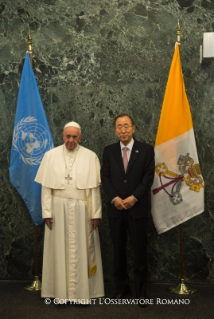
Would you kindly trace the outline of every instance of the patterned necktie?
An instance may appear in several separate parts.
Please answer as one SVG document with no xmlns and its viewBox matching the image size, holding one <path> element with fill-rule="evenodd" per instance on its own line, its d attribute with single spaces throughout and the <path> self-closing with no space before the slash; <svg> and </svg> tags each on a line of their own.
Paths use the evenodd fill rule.
<svg viewBox="0 0 214 319">
<path fill-rule="evenodd" d="M 124 147 L 123 150 L 123 162 L 125 173 L 126 173 L 128 165 L 128 161 L 127 152 L 128 148 L 126 147 Z"/>
</svg>

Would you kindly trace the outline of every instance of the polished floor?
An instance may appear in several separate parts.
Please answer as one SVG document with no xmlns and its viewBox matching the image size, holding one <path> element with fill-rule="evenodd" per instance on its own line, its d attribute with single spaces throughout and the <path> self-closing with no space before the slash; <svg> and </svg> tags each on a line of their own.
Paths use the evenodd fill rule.
<svg viewBox="0 0 214 319">
<path fill-rule="evenodd" d="M 111 304 L 116 301 L 109 299 L 114 291 L 114 283 L 105 283 L 106 297 L 91 301 L 91 306 L 77 305 L 67 303 L 67 305 L 60 305 L 54 304 L 53 300 L 44 301 L 40 296 L 40 292 L 28 292 L 23 288 L 29 283 L 14 281 L 0 281 L 0 319 L 34 319 L 38 318 L 65 319 L 69 318 L 74 319 L 88 318 L 95 319 L 119 318 L 124 319 L 128 318 L 133 319 L 145 319 L 149 318 L 156 319 L 166 319 L 170 318 L 177 319 L 214 319 L 214 285 L 205 285 L 193 284 L 197 291 L 194 295 L 179 296 L 172 294 L 168 291 L 169 284 L 163 284 L 153 283 L 148 285 L 148 296 L 150 305 L 145 308 L 140 308 L 137 304 L 137 302 L 131 294 L 126 297 L 126 299 L 121 301 L 121 304 Z"/>
</svg>

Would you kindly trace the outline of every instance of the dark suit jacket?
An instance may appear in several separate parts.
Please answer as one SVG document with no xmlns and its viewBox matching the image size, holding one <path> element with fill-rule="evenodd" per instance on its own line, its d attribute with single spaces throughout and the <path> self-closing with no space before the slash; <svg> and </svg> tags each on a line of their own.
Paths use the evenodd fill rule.
<svg viewBox="0 0 214 319">
<path fill-rule="evenodd" d="M 148 214 L 148 209 L 150 193 L 150 189 L 152 185 L 154 176 L 154 169 L 155 165 L 154 160 L 154 150 L 151 145 L 134 140 L 134 144 L 132 150 L 128 165 L 127 171 L 125 174 L 121 151 L 120 142 L 105 147 L 103 155 L 103 163 L 101 169 L 101 175 L 102 185 L 108 198 L 108 215 L 114 218 L 120 217 L 125 212 L 129 212 L 133 218 L 137 218 L 146 217 Z M 123 199 L 126 198 L 133 195 L 138 201 L 133 207 L 126 211 L 117 210 L 111 202 L 114 198 L 118 196 Z"/>
</svg>

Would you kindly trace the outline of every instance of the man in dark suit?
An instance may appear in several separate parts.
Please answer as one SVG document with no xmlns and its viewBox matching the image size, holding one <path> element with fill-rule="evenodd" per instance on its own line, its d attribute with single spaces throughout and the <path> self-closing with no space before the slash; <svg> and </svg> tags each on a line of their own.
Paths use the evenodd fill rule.
<svg viewBox="0 0 214 319">
<path fill-rule="evenodd" d="M 116 292 L 112 298 L 122 299 L 128 292 L 130 292 L 126 261 L 126 249 L 127 229 L 130 235 L 133 249 L 134 261 L 134 276 L 136 297 L 140 299 L 145 299 L 146 295 L 147 273 L 147 226 L 148 216 L 150 187 L 152 186 L 154 175 L 154 150 L 152 146 L 133 139 L 133 134 L 135 130 L 135 126 L 132 117 L 126 114 L 122 114 L 116 117 L 114 124 L 114 130 L 120 142 L 105 147 L 103 155 L 103 163 L 101 169 L 101 178 L 103 187 L 108 199 L 107 207 L 111 234 L 113 244 L 114 262 L 114 275 L 116 286 Z"/>
</svg>

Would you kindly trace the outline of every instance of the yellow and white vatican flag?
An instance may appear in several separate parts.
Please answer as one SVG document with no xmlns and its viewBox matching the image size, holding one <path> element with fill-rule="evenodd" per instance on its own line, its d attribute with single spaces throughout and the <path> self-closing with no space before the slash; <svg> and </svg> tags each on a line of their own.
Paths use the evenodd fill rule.
<svg viewBox="0 0 214 319">
<path fill-rule="evenodd" d="M 152 214 L 154 223 L 158 233 L 161 234 L 199 214 L 204 211 L 204 183 L 199 164 L 196 146 L 192 120 L 189 103 L 186 94 L 180 58 L 179 45 L 177 42 L 175 49 L 168 80 L 163 103 L 155 146 L 155 176 L 152 188 Z"/>
</svg>

